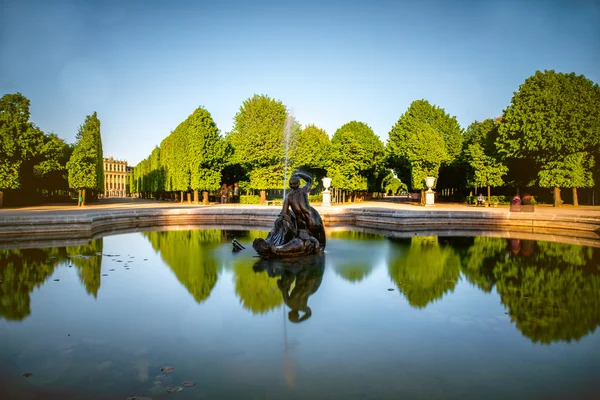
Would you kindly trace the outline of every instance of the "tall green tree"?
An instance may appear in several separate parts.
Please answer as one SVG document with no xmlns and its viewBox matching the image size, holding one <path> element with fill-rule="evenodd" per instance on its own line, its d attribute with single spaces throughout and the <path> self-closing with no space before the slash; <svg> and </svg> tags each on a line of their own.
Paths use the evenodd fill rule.
<svg viewBox="0 0 600 400">
<path fill-rule="evenodd" d="M 67 177 L 67 169 L 66 165 L 73 151 L 73 147 L 66 143 L 63 139 L 59 138 L 55 133 L 44 135 L 43 143 L 39 150 L 38 158 L 39 162 L 33 166 L 33 173 L 36 179 L 36 186 L 40 189 L 44 189 L 50 192 L 61 191 L 66 191 L 69 189 Z"/>
<path fill-rule="evenodd" d="M 476 187 L 487 187 L 488 204 L 489 204 L 491 195 L 491 187 L 500 186 L 504 184 L 503 176 L 508 173 L 508 167 L 501 163 L 492 140 L 495 127 L 494 123 L 492 119 L 487 119 L 482 122 L 474 121 L 467 129 L 465 135 L 465 144 L 464 157 L 469 167 L 469 184 Z"/>
<path fill-rule="evenodd" d="M 261 190 L 261 199 L 265 201 L 265 189 L 282 189 L 284 171 L 284 163 L 286 138 L 291 149 L 293 148 L 299 129 L 299 125 L 295 123 L 291 124 L 290 131 L 287 135 L 284 129 L 288 112 L 286 106 L 280 101 L 271 98 L 265 95 L 256 95 L 244 101 L 234 119 L 234 126 L 231 132 L 227 135 L 227 139 L 233 149 L 233 154 L 231 160 L 231 164 L 240 164 L 249 174 L 250 188 Z"/>
<path fill-rule="evenodd" d="M 91 115 L 86 117 L 84 124 L 81 125 L 76 137 L 76 141 L 74 149 L 70 159 L 67 165 L 69 187 L 80 191 L 82 200 L 81 205 L 85 205 L 86 189 L 94 190 L 99 192 L 103 191 L 104 187 L 103 157 L 100 127 L 100 121 L 97 116 L 96 111 Z"/>
<path fill-rule="evenodd" d="M 319 181 L 326 175 L 327 171 L 331 164 L 331 142 L 328 136 L 324 130 L 314 125 L 308 125 L 299 132 L 298 138 L 295 143 L 295 147 L 290 150 L 290 156 L 293 160 L 293 168 L 302 170 L 314 176 Z"/>
<path fill-rule="evenodd" d="M 399 178 L 404 182 L 411 184 L 411 190 L 420 189 L 424 191 L 425 187 L 423 179 L 427 173 L 437 178 L 440 166 L 447 166 L 456 161 L 462 150 L 463 135 L 462 130 L 455 117 L 451 117 L 444 109 L 431 104 L 426 100 L 417 100 L 412 102 L 406 112 L 400 116 L 399 120 L 391 129 L 386 147 L 387 159 L 388 166 L 393 168 Z M 438 181 L 435 186 L 439 186 Z"/>
<path fill-rule="evenodd" d="M 198 107 L 188 119 L 187 129 L 188 145 L 188 158 L 190 173 L 190 185 L 192 190 L 194 190 L 194 201 L 198 203 L 198 190 L 205 191 L 203 202 L 208 205 L 208 192 L 216 190 L 219 188 L 221 181 L 221 172 L 225 159 L 225 153 L 226 149 L 224 140 L 221 139 L 219 131 L 210 113 L 202 107 Z"/>
<path fill-rule="evenodd" d="M 568 187 L 575 187 L 574 182 L 557 179 L 548 179 L 549 176 L 561 176 L 560 169 L 565 167 L 562 162 L 566 156 L 584 151 L 596 156 L 600 150 L 600 86 L 582 75 L 559 73 L 552 70 L 543 71 L 538 71 L 521 85 L 505 111 L 499 130 L 496 144 L 499 152 L 506 160 L 511 158 L 530 160 L 538 172 L 545 171 L 537 178 L 554 185 L 554 206 L 560 206 L 561 202 L 559 184 Z M 548 169 L 552 166 L 553 173 Z"/>
<path fill-rule="evenodd" d="M 385 157 L 385 149 L 383 144 L 368 125 L 362 122 L 352 121 L 345 124 L 336 131 L 331 141 L 331 166 L 328 172 L 332 179 L 332 187 L 353 191 L 377 191 L 381 189 L 381 183 L 386 174 L 384 163 Z"/>
<path fill-rule="evenodd" d="M 30 100 L 19 93 L 3 95 L 0 99 L 0 189 L 19 189 L 33 186 L 31 179 L 33 175 L 33 166 L 32 161 L 37 154 L 43 143 L 43 132 L 30 121 Z"/>
</svg>

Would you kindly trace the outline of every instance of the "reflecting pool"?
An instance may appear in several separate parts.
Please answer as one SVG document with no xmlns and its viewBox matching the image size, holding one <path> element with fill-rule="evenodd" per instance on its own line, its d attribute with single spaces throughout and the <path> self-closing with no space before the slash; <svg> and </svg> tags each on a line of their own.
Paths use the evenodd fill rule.
<svg viewBox="0 0 600 400">
<path fill-rule="evenodd" d="M 258 260 L 250 245 L 255 237 L 265 237 L 268 232 L 207 229 L 138 232 L 109 236 L 72 246 L 0 250 L 0 399 L 124 399 L 135 396 L 154 399 L 402 399 L 593 399 L 600 393 L 600 333 L 600 249 L 571 244 L 491 237 L 417 236 L 399 239 L 355 231 L 329 231 L 326 254 L 294 262 Z M 247 249 L 232 253 L 231 241 L 235 237 Z"/>
</svg>

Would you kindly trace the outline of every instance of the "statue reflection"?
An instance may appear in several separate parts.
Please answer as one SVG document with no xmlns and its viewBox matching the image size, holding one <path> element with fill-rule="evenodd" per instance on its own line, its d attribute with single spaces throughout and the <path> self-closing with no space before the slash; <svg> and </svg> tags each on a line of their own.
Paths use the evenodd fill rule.
<svg viewBox="0 0 600 400">
<path fill-rule="evenodd" d="M 253 268 L 255 272 L 266 271 L 270 277 L 278 277 L 277 286 L 282 293 L 283 301 L 290 309 L 288 316 L 289 322 L 298 323 L 308 320 L 312 315 L 312 311 L 308 304 L 309 297 L 316 292 L 321 284 L 324 272 L 325 262 L 325 258 L 324 254 L 318 254 L 291 260 L 282 260 L 262 259 L 256 262 Z"/>
</svg>

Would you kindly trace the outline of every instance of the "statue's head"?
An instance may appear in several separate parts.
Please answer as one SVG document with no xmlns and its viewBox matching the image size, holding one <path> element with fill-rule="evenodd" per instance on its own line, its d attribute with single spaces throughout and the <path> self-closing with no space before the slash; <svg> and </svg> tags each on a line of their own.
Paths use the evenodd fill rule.
<svg viewBox="0 0 600 400">
<path fill-rule="evenodd" d="M 289 184 L 290 188 L 295 189 L 296 189 L 299 187 L 300 183 L 300 179 L 298 176 L 292 175 L 289 181 Z"/>
</svg>

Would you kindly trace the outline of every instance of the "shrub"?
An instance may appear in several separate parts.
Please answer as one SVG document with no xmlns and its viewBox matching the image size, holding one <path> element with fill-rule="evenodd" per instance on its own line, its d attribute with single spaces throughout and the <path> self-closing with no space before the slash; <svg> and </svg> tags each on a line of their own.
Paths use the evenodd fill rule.
<svg viewBox="0 0 600 400">
<path fill-rule="evenodd" d="M 240 198 L 240 204 L 260 204 L 260 196 L 256 195 L 241 195 Z"/>
<path fill-rule="evenodd" d="M 320 194 L 309 195 L 308 198 L 309 202 L 312 203 L 318 203 L 323 201 L 323 198 L 322 193 L 318 193 Z"/>
</svg>

